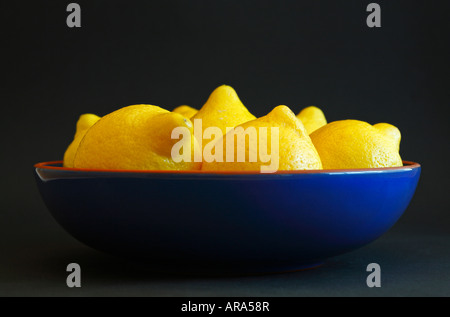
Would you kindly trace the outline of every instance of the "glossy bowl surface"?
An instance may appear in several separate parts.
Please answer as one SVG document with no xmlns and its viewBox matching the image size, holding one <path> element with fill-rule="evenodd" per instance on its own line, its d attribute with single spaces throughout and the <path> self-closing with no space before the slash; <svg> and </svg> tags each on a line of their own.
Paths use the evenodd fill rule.
<svg viewBox="0 0 450 317">
<path fill-rule="evenodd" d="M 272 174 L 248 173 L 222 173 L 159 171 L 114 171 L 61 168 L 61 161 L 35 164 L 35 174 L 38 187 L 44 201 L 56 221 L 71 235 L 88 246 L 112 254 L 143 261 L 156 270 L 184 273 L 263 273 L 289 271 L 317 266 L 326 259 L 361 247 L 375 240 L 392 227 L 406 209 L 416 189 L 421 169 L 419 164 L 405 161 L 403 167 L 374 169 L 299 171 L 279 172 Z"/>
</svg>

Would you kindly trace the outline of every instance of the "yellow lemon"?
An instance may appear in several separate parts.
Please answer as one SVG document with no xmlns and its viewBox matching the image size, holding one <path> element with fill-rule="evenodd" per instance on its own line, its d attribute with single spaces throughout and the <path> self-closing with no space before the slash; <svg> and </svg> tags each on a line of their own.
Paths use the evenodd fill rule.
<svg viewBox="0 0 450 317">
<path fill-rule="evenodd" d="M 84 114 L 79 117 L 76 126 L 76 132 L 73 140 L 66 150 L 64 154 L 63 162 L 63 166 L 72 168 L 73 166 L 75 154 L 78 148 L 80 142 L 89 128 L 97 122 L 100 118 L 99 116 L 92 114 Z"/>
<path fill-rule="evenodd" d="M 93 126 L 89 129 L 80 143 L 74 161 L 74 167 L 78 168 L 99 169 L 154 170 L 189 170 L 200 169 L 202 163 L 194 162 L 193 158 L 195 149 L 198 145 L 193 135 L 193 129 L 192 122 L 181 114 L 168 111 L 154 105 L 132 105 L 113 112 L 103 117 Z M 188 148 L 192 154 L 190 161 L 184 161 L 178 162 L 177 158 L 172 156 L 172 147 L 179 142 L 185 142 L 183 149 Z M 186 128 L 190 134 L 191 138 L 172 139 L 172 131 L 176 128 Z"/>
<path fill-rule="evenodd" d="M 320 156 L 324 169 L 346 169 L 387 167 L 402 166 L 402 161 L 394 142 L 378 129 L 366 122 L 355 120 L 342 120 L 332 122 L 313 132 L 310 137 Z"/>
<path fill-rule="evenodd" d="M 248 121 L 256 119 L 256 117 L 250 113 L 240 100 L 235 90 L 231 86 L 223 85 L 217 88 L 212 92 L 207 101 L 203 106 L 191 119 L 193 121 L 197 119 L 201 119 L 202 127 L 202 134 L 208 127 L 217 127 L 222 130 L 222 134 L 226 134 L 226 128 L 231 128 Z M 202 147 L 205 147 L 205 142 L 202 142 Z"/>
<path fill-rule="evenodd" d="M 198 110 L 194 108 L 187 105 L 182 105 L 178 107 L 177 107 L 172 111 L 178 113 L 179 113 L 186 117 L 190 119 L 191 118 L 198 112 Z"/>
<path fill-rule="evenodd" d="M 301 120 L 307 131 L 309 135 L 310 134 L 319 128 L 327 124 L 327 121 L 323 112 L 321 109 L 315 106 L 309 106 L 300 111 L 300 112 L 297 116 L 297 118 Z"/>
<path fill-rule="evenodd" d="M 250 171 L 273 172 L 277 170 L 293 170 L 322 169 L 320 158 L 301 122 L 287 106 L 282 105 L 274 108 L 268 115 L 244 123 L 231 130 L 216 143 L 215 154 L 221 145 L 223 152 L 221 162 L 217 160 L 208 162 L 208 156 L 205 155 L 202 170 L 211 171 Z"/>
<path fill-rule="evenodd" d="M 382 133 L 389 139 L 392 141 L 398 152 L 400 147 L 401 135 L 400 130 L 396 127 L 390 124 L 386 123 L 378 123 L 374 125 L 372 125 L 376 128 Z"/>
</svg>

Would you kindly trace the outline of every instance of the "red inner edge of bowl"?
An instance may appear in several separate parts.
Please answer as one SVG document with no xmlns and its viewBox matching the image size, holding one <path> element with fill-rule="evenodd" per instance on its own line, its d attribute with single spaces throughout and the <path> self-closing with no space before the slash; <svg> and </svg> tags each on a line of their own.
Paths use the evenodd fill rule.
<svg viewBox="0 0 450 317">
<path fill-rule="evenodd" d="M 109 169 L 95 169 L 73 168 L 58 166 L 51 166 L 58 164 L 63 164 L 63 161 L 50 161 L 46 162 L 41 162 L 34 165 L 35 168 L 55 170 L 66 171 L 95 172 L 131 173 L 149 173 L 172 174 L 224 174 L 264 174 L 259 171 L 217 171 L 187 170 L 125 170 L 119 169 L 115 170 Z M 397 167 L 373 168 L 355 169 L 351 169 L 305 170 L 282 170 L 272 173 L 263 173 L 266 174 L 298 174 L 321 173 L 325 173 L 336 172 L 340 173 L 353 172 L 376 171 L 399 170 L 417 168 L 421 167 L 419 163 L 408 161 L 403 161 L 403 166 Z"/>
</svg>

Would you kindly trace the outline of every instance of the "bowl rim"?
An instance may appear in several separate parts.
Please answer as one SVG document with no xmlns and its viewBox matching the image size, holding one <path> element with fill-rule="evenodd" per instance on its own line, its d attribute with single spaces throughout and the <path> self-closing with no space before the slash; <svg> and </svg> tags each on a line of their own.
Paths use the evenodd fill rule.
<svg viewBox="0 0 450 317">
<path fill-rule="evenodd" d="M 292 174 L 332 174 L 355 173 L 377 172 L 400 171 L 404 171 L 421 168 L 420 164 L 416 162 L 402 160 L 403 166 L 394 167 L 372 168 L 344 169 L 333 169 L 311 170 L 280 170 L 273 173 L 262 173 L 259 171 L 213 171 L 191 170 L 129 170 L 119 169 L 115 170 L 109 169 L 97 169 L 75 168 L 63 167 L 63 160 L 58 160 L 56 161 L 49 161 L 37 163 L 33 166 L 37 169 L 71 172 L 96 173 L 113 173 L 122 174 L 126 173 L 149 174 L 189 174 L 212 175 L 269 175 Z M 60 166 L 53 166 L 55 165 L 62 165 Z"/>
</svg>

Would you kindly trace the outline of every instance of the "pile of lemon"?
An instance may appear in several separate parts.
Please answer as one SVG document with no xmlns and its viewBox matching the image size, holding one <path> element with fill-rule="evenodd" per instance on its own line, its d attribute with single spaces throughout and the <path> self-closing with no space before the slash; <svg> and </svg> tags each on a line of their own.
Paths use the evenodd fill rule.
<svg viewBox="0 0 450 317">
<path fill-rule="evenodd" d="M 193 120 L 201 119 L 203 131 L 209 127 L 218 127 L 222 132 L 222 139 L 226 136 L 227 128 L 240 127 L 270 128 L 277 127 L 279 132 L 279 170 L 355 169 L 402 166 L 402 160 L 399 154 L 400 132 L 396 127 L 387 123 L 380 123 L 373 125 L 359 120 L 341 120 L 328 123 L 323 112 L 315 106 L 306 107 L 296 116 L 288 106 L 281 105 L 276 107 L 267 115 L 257 118 L 247 110 L 232 87 L 224 85 L 215 89 L 200 110 L 184 105 L 169 111 L 154 105 L 134 105 L 125 107 L 101 117 L 91 114 L 82 114 L 77 123 L 75 136 L 64 155 L 64 166 L 69 168 L 132 170 L 195 170 L 216 171 L 220 170 L 239 171 L 259 171 L 263 161 L 258 154 L 257 161 L 229 162 L 225 160 L 208 162 L 194 159 L 194 153 L 203 153 L 202 149 L 210 140 L 197 140 L 194 135 Z M 189 130 L 192 137 L 186 140 L 190 144 L 183 144 L 191 149 L 192 160 L 181 161 L 173 159 L 172 148 L 179 140 L 172 137 L 172 131 L 178 127 L 183 127 Z"/>
</svg>

